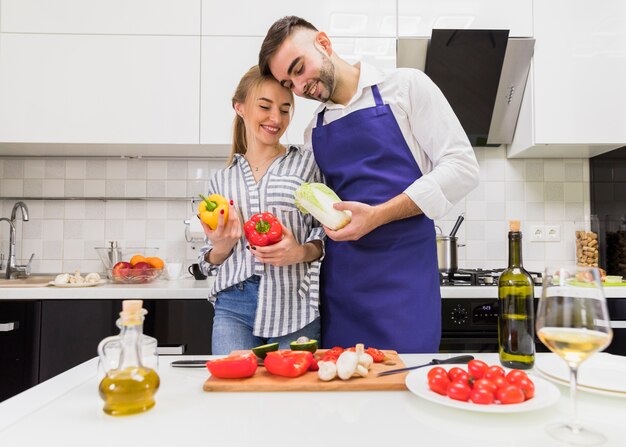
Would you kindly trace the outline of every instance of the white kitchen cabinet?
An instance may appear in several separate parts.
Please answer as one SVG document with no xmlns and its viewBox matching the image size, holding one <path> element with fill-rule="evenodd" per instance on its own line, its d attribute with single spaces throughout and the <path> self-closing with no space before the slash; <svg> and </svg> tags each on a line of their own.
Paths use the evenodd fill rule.
<svg viewBox="0 0 626 447">
<path fill-rule="evenodd" d="M 533 33 L 532 19 L 533 7 L 533 0 L 475 0 L 471 1 L 463 0 L 398 0 L 398 35 L 404 37 L 430 37 L 432 29 L 510 29 L 510 37 L 531 37 Z"/>
<path fill-rule="evenodd" d="M 200 12 L 201 0 L 0 0 L 0 31 L 15 33 L 61 33 L 84 34 L 127 34 L 176 35 L 198 35 L 200 30 Z"/>
<path fill-rule="evenodd" d="M 231 105 L 231 98 L 240 79 L 251 66 L 257 63 L 258 53 L 263 37 L 207 36 L 202 36 L 202 58 L 201 117 L 200 121 L 201 135 L 200 140 L 201 144 L 229 144 L 232 140 L 232 126 L 234 114 Z M 337 37 L 332 39 L 333 47 L 338 54 L 351 63 L 362 60 L 384 69 L 395 67 L 395 38 L 346 38 Z M 314 101 L 296 97 L 295 113 L 290 125 L 282 139 L 283 143 L 302 144 L 304 131 L 311 119 L 319 103 Z"/>
<path fill-rule="evenodd" d="M 513 142 L 508 149 L 509 157 L 587 157 L 599 154 L 626 144 L 626 112 L 624 106 L 626 98 L 626 3 L 620 0 L 608 0 L 598 4 L 582 0 L 554 0 L 549 2 L 535 2 L 534 15 L 535 48 L 533 62 Z"/>
<path fill-rule="evenodd" d="M 242 0 L 226 2 L 219 0 L 202 0 L 202 35 L 264 36 L 271 25 L 280 18 L 289 15 L 294 15 L 304 18 L 320 30 L 332 36 L 396 37 L 396 0 L 322 0 L 312 3 L 289 0 L 269 0 L 261 2 L 257 0 Z"/>
<path fill-rule="evenodd" d="M 199 138 L 200 38 L 188 36 L 156 36 L 3 34 L 0 43 L 0 142 L 59 143 L 197 144 Z"/>
</svg>

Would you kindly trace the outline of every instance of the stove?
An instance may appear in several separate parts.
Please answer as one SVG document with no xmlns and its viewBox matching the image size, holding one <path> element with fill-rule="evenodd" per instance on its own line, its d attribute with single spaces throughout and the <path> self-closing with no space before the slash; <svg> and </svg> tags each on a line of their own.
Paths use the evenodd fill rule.
<svg viewBox="0 0 626 447">
<path fill-rule="evenodd" d="M 504 269 L 460 269 L 453 273 L 440 273 L 440 286 L 497 286 L 499 276 L 500 276 Z M 529 272 L 533 279 L 535 285 L 541 285 L 542 281 L 542 274 L 537 272 Z"/>
</svg>

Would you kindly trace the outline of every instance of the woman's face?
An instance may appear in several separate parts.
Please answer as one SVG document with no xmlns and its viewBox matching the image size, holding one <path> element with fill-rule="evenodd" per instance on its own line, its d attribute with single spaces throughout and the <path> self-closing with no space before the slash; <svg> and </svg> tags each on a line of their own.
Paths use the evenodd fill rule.
<svg viewBox="0 0 626 447">
<path fill-rule="evenodd" d="M 246 127 L 246 132 L 248 144 L 259 143 L 263 145 L 277 146 L 289 123 L 292 106 L 292 97 L 288 89 L 281 86 L 275 81 L 266 80 L 257 89 L 250 91 L 246 100 L 245 104 L 236 104 L 236 109 L 243 117 Z"/>
</svg>

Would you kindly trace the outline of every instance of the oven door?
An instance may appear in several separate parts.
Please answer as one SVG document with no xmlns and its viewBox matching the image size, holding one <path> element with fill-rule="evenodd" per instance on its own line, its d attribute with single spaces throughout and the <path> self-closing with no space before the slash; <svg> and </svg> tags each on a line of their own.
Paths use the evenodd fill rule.
<svg viewBox="0 0 626 447">
<path fill-rule="evenodd" d="M 497 332 L 487 332 L 483 333 L 471 332 L 442 332 L 442 336 L 440 345 L 439 352 L 444 353 L 494 353 L 498 352 L 498 343 Z"/>
<path fill-rule="evenodd" d="M 442 336 L 439 351 L 443 353 L 489 353 L 498 352 L 497 313 L 497 299 L 479 299 L 447 298 L 442 300 Z"/>
<path fill-rule="evenodd" d="M 626 356 L 626 298 L 607 298 L 607 304 L 613 332 L 613 339 L 610 345 L 605 351 L 613 354 Z"/>
</svg>

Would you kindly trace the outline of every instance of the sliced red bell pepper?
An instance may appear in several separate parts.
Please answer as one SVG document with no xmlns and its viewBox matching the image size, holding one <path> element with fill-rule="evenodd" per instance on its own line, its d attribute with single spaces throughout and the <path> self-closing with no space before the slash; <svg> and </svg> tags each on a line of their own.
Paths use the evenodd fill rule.
<svg viewBox="0 0 626 447">
<path fill-rule="evenodd" d="M 268 352 L 264 362 L 267 371 L 273 374 L 290 378 L 297 377 L 308 371 L 313 359 L 313 354 L 308 351 L 279 350 L 279 351 Z"/>
<path fill-rule="evenodd" d="M 207 361 L 206 365 L 212 376 L 228 379 L 249 377 L 255 374 L 258 365 L 256 355 L 251 353 L 249 354 L 233 355 L 219 359 Z"/>
<path fill-rule="evenodd" d="M 253 215 L 244 225 L 244 232 L 247 239 L 252 246 L 264 246 L 271 245 L 280 241 L 283 236 L 283 230 L 281 224 L 272 213 L 266 212 Z"/>
</svg>

